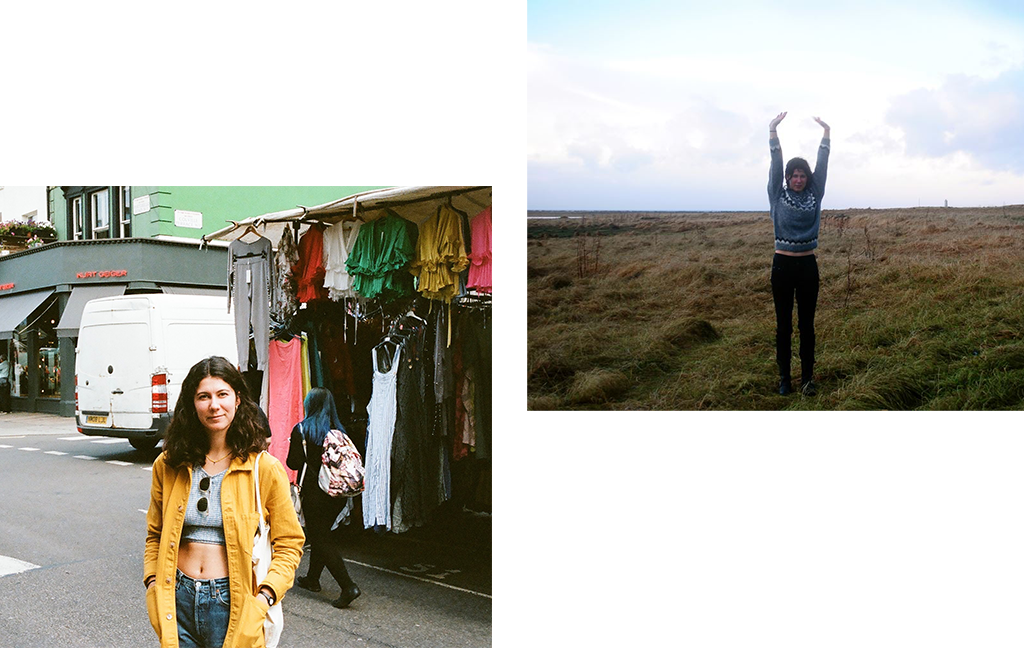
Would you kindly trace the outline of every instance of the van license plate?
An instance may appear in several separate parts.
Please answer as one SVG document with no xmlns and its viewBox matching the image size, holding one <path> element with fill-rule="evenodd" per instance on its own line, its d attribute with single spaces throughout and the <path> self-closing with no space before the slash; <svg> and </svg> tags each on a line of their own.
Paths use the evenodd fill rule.
<svg viewBox="0 0 1024 648">
<path fill-rule="evenodd" d="M 89 415 L 86 419 L 86 424 L 107 425 L 107 416 L 101 416 Z"/>
</svg>

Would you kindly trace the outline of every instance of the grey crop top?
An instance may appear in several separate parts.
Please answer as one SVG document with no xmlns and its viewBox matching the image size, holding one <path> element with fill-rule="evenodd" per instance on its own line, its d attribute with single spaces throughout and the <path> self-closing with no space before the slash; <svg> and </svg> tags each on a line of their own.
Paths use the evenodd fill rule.
<svg viewBox="0 0 1024 648">
<path fill-rule="evenodd" d="M 222 545 L 226 545 L 223 524 L 221 501 L 221 487 L 226 470 L 214 476 L 210 476 L 201 466 L 193 469 L 191 489 L 184 519 L 181 542 L 195 542 Z"/>
</svg>

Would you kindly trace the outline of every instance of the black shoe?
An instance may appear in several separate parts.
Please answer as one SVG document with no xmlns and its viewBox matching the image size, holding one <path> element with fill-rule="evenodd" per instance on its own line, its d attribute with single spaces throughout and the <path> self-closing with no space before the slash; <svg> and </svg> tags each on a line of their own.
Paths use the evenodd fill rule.
<svg viewBox="0 0 1024 648">
<path fill-rule="evenodd" d="M 313 581 L 307 576 L 303 577 L 299 577 L 296 582 L 297 585 L 302 588 L 312 592 L 320 592 L 322 588 L 321 587 L 318 581 Z"/>
<path fill-rule="evenodd" d="M 812 396 L 816 395 L 816 386 L 813 380 L 808 380 L 802 384 L 801 393 L 806 396 Z"/>
<path fill-rule="evenodd" d="M 792 388 L 791 379 L 787 378 L 783 378 L 780 382 L 778 392 L 781 395 L 786 395 L 792 392 Z"/>
<path fill-rule="evenodd" d="M 361 593 L 358 587 L 354 584 L 349 587 L 344 589 L 343 588 L 341 595 L 331 604 L 335 607 L 341 609 L 348 607 L 350 603 L 356 599 Z"/>
</svg>

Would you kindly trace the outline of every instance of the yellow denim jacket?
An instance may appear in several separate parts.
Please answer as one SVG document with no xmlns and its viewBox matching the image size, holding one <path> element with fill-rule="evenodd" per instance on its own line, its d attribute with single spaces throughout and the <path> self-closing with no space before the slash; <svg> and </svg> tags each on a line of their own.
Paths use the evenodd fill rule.
<svg viewBox="0 0 1024 648">
<path fill-rule="evenodd" d="M 255 595 L 264 584 L 273 590 L 276 600 L 280 601 L 291 586 L 303 552 L 304 536 L 290 497 L 288 478 L 280 461 L 267 453 L 260 460 L 260 485 L 263 508 L 270 527 L 270 536 L 273 555 L 268 575 L 262 583 L 255 583 L 252 561 L 253 539 L 258 526 L 253 479 L 254 453 L 245 462 L 235 457 L 228 469 L 221 486 L 221 500 L 230 584 L 230 616 L 224 646 L 264 647 L 263 624 L 267 609 L 266 601 Z M 143 580 L 155 575 L 155 585 L 147 590 L 147 608 L 150 620 L 163 648 L 178 648 L 175 594 L 178 551 L 191 484 L 191 468 L 174 469 L 166 464 L 162 453 L 153 464 L 151 500 L 147 518 L 147 532 Z"/>
</svg>

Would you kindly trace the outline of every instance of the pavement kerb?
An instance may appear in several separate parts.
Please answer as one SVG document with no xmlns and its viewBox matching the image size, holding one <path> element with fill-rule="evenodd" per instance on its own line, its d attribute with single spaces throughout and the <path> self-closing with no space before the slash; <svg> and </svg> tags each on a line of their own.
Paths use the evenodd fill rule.
<svg viewBox="0 0 1024 648">
<path fill-rule="evenodd" d="M 36 436 L 43 435 L 63 435 L 78 434 L 75 417 L 63 417 L 51 414 L 23 412 L 14 412 L 12 413 L 0 413 L 0 438 L 30 435 Z"/>
</svg>

